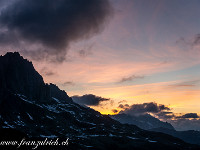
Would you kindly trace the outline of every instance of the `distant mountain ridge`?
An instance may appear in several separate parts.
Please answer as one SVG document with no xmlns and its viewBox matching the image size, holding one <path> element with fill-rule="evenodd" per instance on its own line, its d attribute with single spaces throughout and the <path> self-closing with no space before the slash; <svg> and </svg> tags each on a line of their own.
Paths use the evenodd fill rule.
<svg viewBox="0 0 200 150">
<path fill-rule="evenodd" d="M 153 128 L 149 130 L 151 131 L 160 132 L 171 135 L 175 137 L 179 138 L 185 141 L 186 142 L 193 144 L 197 144 L 200 145 L 200 132 L 198 131 L 191 130 L 183 131 L 178 131 L 165 128 L 161 127 L 157 128 Z"/>
<path fill-rule="evenodd" d="M 200 145 L 200 132 L 198 131 L 191 130 L 185 131 L 176 131 L 173 126 L 169 123 L 160 121 L 160 120 L 148 114 L 136 116 L 134 116 L 126 114 L 119 114 L 115 115 L 111 115 L 110 117 L 124 124 L 130 124 L 135 125 L 143 129 L 151 131 L 159 132 L 174 136 L 183 140 L 186 142 L 193 144 L 196 144 Z"/>
<path fill-rule="evenodd" d="M 161 121 L 158 119 L 148 114 L 141 115 L 135 116 L 122 113 L 123 114 L 111 115 L 110 116 L 110 117 L 124 124 L 126 123 L 128 124 L 132 124 L 137 126 L 143 129 L 147 130 L 155 128 L 159 128 L 160 127 L 169 129 L 174 130 L 174 128 L 170 123 Z"/>
<path fill-rule="evenodd" d="M 56 85 L 44 83 L 42 76 L 35 70 L 32 63 L 22 57 L 19 53 L 15 52 L 16 53 L 8 53 L 4 56 L 0 56 L 0 134 L 1 132 L 0 140 L 5 140 L 13 137 L 13 135 L 21 137 L 27 136 L 29 138 L 70 138 L 68 149 L 93 149 L 97 150 L 114 149 L 123 149 L 146 150 L 150 149 L 159 150 L 178 149 L 185 150 L 200 149 L 200 146 L 189 144 L 177 138 L 166 134 L 143 130 L 134 125 L 122 124 L 106 115 L 103 115 L 92 109 L 81 106 L 73 102 L 66 92 L 59 89 Z M 49 147 L 48 149 L 66 149 L 66 147 Z M 7 147 L 0 147 L 0 148 L 4 149 Z M 44 150 L 44 146 L 40 148 Z"/>
</svg>

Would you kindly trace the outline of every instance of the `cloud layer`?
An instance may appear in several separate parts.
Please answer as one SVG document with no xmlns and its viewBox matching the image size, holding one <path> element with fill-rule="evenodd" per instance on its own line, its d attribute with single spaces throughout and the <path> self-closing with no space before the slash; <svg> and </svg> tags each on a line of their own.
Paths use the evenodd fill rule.
<svg viewBox="0 0 200 150">
<path fill-rule="evenodd" d="M 99 105 L 101 102 L 110 100 L 111 99 L 105 98 L 91 94 L 85 94 L 87 95 L 79 96 L 74 96 L 72 97 L 73 101 L 77 103 L 82 105 L 95 106 Z"/>
<path fill-rule="evenodd" d="M 112 109 L 113 113 L 117 113 L 119 111 L 118 109 L 120 109 L 122 110 L 118 113 L 123 113 L 135 116 L 138 116 L 146 114 L 152 114 L 158 118 L 164 121 L 166 121 L 170 123 L 178 130 L 200 130 L 200 126 L 199 124 L 200 120 L 200 116 L 196 113 L 193 113 L 177 114 L 173 112 L 172 112 L 170 108 L 162 104 L 158 104 L 153 102 L 149 102 L 149 103 L 138 104 L 134 104 L 130 106 L 127 104 L 120 104 L 117 109 Z"/>
<path fill-rule="evenodd" d="M 34 45 L 33 48 L 37 47 L 39 52 L 43 54 L 43 56 L 50 56 L 54 55 L 59 56 L 54 58 L 59 58 L 58 61 L 64 61 L 59 57 L 65 57 L 66 51 L 69 46 L 71 42 L 74 42 L 79 40 L 86 39 L 102 31 L 104 27 L 105 23 L 109 18 L 112 13 L 112 9 L 108 0 L 60 0 L 56 1 L 50 0 L 44 0 L 40 1 L 36 0 L 15 0 L 13 3 L 1 10 L 0 19 L 0 44 L 9 45 L 15 45 L 19 46 Z"/>
<path fill-rule="evenodd" d="M 164 105 L 155 103 L 153 102 L 149 102 L 151 103 L 135 104 L 134 104 L 130 106 L 126 104 L 124 105 L 120 104 L 119 107 L 125 109 L 119 113 L 124 113 L 132 115 L 135 115 L 149 113 L 159 113 L 163 111 L 167 111 L 171 109 L 170 108 Z"/>
<path fill-rule="evenodd" d="M 138 79 L 143 79 L 145 77 L 143 76 L 139 76 L 134 75 L 127 77 L 122 77 L 124 78 L 120 79 L 119 83 L 127 82 L 130 81 Z"/>
</svg>

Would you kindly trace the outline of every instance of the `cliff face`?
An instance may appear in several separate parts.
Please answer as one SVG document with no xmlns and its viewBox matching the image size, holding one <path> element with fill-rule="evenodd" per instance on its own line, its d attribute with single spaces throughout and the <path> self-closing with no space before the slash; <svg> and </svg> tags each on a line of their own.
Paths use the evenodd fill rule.
<svg viewBox="0 0 200 150">
<path fill-rule="evenodd" d="M 67 95 L 65 91 L 59 89 L 58 86 L 57 86 L 54 84 L 51 83 L 48 85 L 50 89 L 51 97 L 53 97 L 59 99 L 63 102 L 67 101 L 71 101 L 72 103 L 72 99 Z"/>
<path fill-rule="evenodd" d="M 62 96 L 65 100 L 69 99 L 69 98 L 65 92 L 58 89 L 52 88 L 52 86 L 44 83 L 42 76 L 34 69 L 33 64 L 29 61 L 25 59 L 17 52 L 11 53 L 13 52 L 10 52 L 3 56 L 0 56 L 0 95 L 2 95 L 6 92 L 11 92 L 15 94 L 19 94 L 24 95 L 30 99 L 44 103 L 52 101 L 51 100 L 52 94 L 55 95 L 54 89 L 58 95 L 64 95 Z M 58 93 L 61 92 L 61 94 Z"/>
</svg>

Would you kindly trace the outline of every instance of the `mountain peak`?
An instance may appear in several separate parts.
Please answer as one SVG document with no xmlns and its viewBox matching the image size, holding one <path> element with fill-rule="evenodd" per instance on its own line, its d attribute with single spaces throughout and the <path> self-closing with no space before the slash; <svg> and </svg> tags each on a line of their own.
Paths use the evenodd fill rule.
<svg viewBox="0 0 200 150">
<path fill-rule="evenodd" d="M 126 114 L 124 113 L 120 113 L 122 114 L 113 115 L 110 117 L 122 123 L 124 123 L 136 125 L 141 128 L 147 130 L 154 128 L 162 127 L 167 128 L 173 130 L 174 130 L 174 127 L 169 123 L 161 121 L 158 119 L 154 117 L 149 114 L 137 115 L 138 116 Z"/>
<path fill-rule="evenodd" d="M 20 63 L 20 64 L 22 63 L 26 63 L 30 65 L 31 65 L 32 68 L 34 68 L 32 62 L 24 58 L 23 59 L 23 55 L 22 57 L 19 52 L 8 52 L 4 55 L 1 55 L 0 58 L 0 62 L 5 64 L 6 62 L 8 65 L 8 62 L 11 66 L 11 64 L 13 65 L 17 64 L 16 65 Z"/>
<path fill-rule="evenodd" d="M 8 57 L 6 56 L 11 57 L 22 57 L 19 52 L 8 52 L 3 56 Z"/>
<path fill-rule="evenodd" d="M 19 52 L 9 52 L 4 55 L 5 56 L 0 56 L 0 95 L 2 95 L 8 91 L 9 91 L 15 94 L 20 94 L 24 95 L 30 99 L 35 101 L 44 102 L 50 102 L 52 98 L 51 98 L 54 93 L 55 93 L 54 88 L 52 89 L 50 85 L 44 83 L 43 77 L 36 71 L 32 63 L 26 59 L 25 59 L 21 56 Z M 57 88 L 56 91 L 57 95 L 62 95 L 62 97 L 66 100 L 70 99 L 69 98 L 66 93 Z"/>
<path fill-rule="evenodd" d="M 20 60 L 24 60 L 28 61 L 28 60 L 23 58 L 23 56 L 21 56 L 19 52 L 8 52 L 4 55 L 1 55 L 0 57 L 3 58 L 11 60 L 11 59 Z"/>
</svg>

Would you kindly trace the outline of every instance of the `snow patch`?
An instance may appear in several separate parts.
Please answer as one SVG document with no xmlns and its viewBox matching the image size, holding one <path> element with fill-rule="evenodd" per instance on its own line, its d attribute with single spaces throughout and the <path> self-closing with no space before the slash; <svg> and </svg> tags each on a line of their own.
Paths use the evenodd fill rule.
<svg viewBox="0 0 200 150">
<path fill-rule="evenodd" d="M 23 98 L 24 97 L 20 97 L 20 99 L 31 104 L 35 104 L 33 102 L 29 101 L 28 100 Z"/>
<path fill-rule="evenodd" d="M 153 142 L 153 143 L 158 141 L 148 140 L 148 142 Z"/>
<path fill-rule="evenodd" d="M 138 139 L 138 138 L 127 136 L 129 138 L 134 140 Z"/>
<path fill-rule="evenodd" d="M 73 115 L 75 115 L 75 112 L 67 110 L 67 109 L 60 107 L 59 106 L 60 109 L 66 112 L 68 112 Z"/>
<path fill-rule="evenodd" d="M 33 118 L 28 112 L 27 114 L 32 121 L 33 119 Z"/>
<path fill-rule="evenodd" d="M 43 105 L 45 104 L 41 105 L 48 110 L 52 112 L 59 113 L 61 112 L 59 111 L 58 111 L 56 106 L 50 105 Z"/>
<path fill-rule="evenodd" d="M 14 128 L 14 126 L 10 125 L 9 125 L 7 121 L 4 121 L 4 123 L 6 126 L 10 128 Z"/>
<path fill-rule="evenodd" d="M 45 138 L 57 138 L 57 136 L 55 135 L 45 136 L 47 135 L 40 135 L 40 137 Z"/>
<path fill-rule="evenodd" d="M 52 99 L 58 103 L 60 103 L 60 101 L 56 98 L 52 97 Z"/>
<path fill-rule="evenodd" d="M 53 118 L 49 116 L 45 116 L 48 118 L 52 120 L 53 120 Z"/>
</svg>

